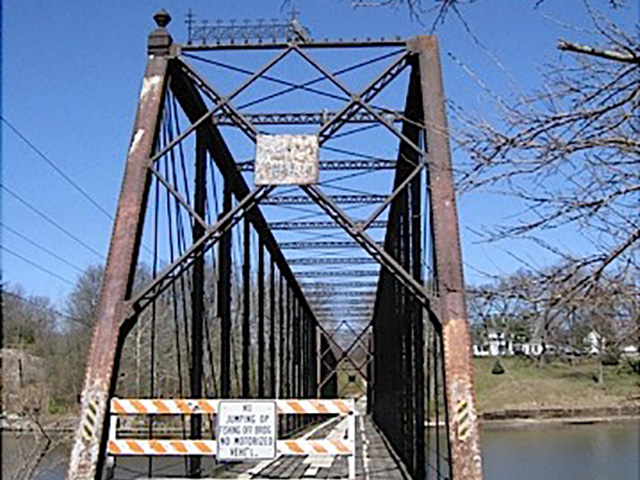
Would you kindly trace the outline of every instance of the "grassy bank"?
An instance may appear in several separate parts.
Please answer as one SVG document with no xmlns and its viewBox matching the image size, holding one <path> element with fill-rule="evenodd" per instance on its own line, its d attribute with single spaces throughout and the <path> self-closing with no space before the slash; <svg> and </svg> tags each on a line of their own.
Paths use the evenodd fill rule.
<svg viewBox="0 0 640 480">
<path fill-rule="evenodd" d="M 590 359 L 581 360 L 572 365 L 558 360 L 539 366 L 533 361 L 516 357 L 499 359 L 506 372 L 500 375 L 491 374 L 495 359 L 489 358 L 475 358 L 477 398 L 480 412 L 517 409 L 552 408 L 578 408 L 611 407 L 640 404 L 640 375 L 636 374 L 623 362 L 618 366 L 604 366 L 604 384 L 598 384 L 596 380 L 598 369 L 597 361 Z"/>
</svg>

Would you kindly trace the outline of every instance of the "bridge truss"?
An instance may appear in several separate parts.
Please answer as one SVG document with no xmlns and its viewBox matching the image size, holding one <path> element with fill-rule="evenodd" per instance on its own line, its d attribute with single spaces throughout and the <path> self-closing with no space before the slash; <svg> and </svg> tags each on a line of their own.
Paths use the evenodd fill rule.
<svg viewBox="0 0 640 480">
<path fill-rule="evenodd" d="M 105 469 L 109 403 L 114 396 L 145 398 L 334 398 L 342 394 L 366 394 L 369 413 L 413 478 L 481 479 L 482 473 L 454 189 L 437 39 L 429 35 L 400 40 L 315 42 L 307 36 L 288 35 L 285 40 L 234 43 L 174 42 L 168 31 L 169 15 L 162 10 L 155 17 L 158 27 L 149 36 L 148 59 L 120 196 L 87 365 L 80 424 L 75 439 L 68 478 L 99 479 Z M 283 132 L 317 134 L 320 147 L 320 183 L 296 186 L 252 185 L 253 162 L 235 162 L 235 157 L 251 158 L 258 135 Z M 197 439 L 214 433 L 202 415 L 177 425 L 185 438 Z M 283 104 L 308 106 L 303 112 L 283 110 L 282 98 L 305 94 L 315 100 Z M 203 473 L 203 459 L 195 455 L 185 462 L 185 474 L 195 478 Z M 278 428 L 285 432 L 297 431 L 313 418 L 284 418 Z M 258 69 L 230 65 L 225 60 L 240 51 L 243 63 L 262 64 Z M 161 427 L 151 416 L 145 425 L 150 434 Z M 301 80 L 302 65 L 315 74 L 311 80 Z M 396 152 L 394 160 L 380 160 L 381 150 Z M 375 151 L 354 151 L 365 143 Z M 147 475 L 156 473 L 150 458 Z M 362 264 L 375 266 L 366 270 L 353 269 Z"/>
</svg>

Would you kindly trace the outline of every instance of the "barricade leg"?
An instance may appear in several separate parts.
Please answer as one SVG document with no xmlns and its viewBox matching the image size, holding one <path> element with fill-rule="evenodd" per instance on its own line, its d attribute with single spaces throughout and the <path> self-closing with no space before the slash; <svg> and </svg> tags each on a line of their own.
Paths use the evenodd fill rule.
<svg viewBox="0 0 640 480">
<path fill-rule="evenodd" d="M 351 454 L 348 459 L 349 480 L 354 480 L 356 477 L 356 420 L 355 409 L 349 413 L 348 428 L 348 435 L 349 439 L 352 443 L 352 450 Z"/>
</svg>

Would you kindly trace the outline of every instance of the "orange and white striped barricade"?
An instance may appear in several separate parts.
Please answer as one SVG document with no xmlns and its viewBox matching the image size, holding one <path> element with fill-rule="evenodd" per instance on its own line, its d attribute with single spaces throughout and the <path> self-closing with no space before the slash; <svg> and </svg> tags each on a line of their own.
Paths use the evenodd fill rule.
<svg viewBox="0 0 640 480">
<path fill-rule="evenodd" d="M 347 417 L 347 434 L 345 439 L 294 440 L 277 440 L 276 445 L 277 455 L 348 456 L 348 479 L 355 479 L 355 400 L 338 399 L 158 399 L 131 399 L 113 398 L 110 407 L 110 425 L 107 452 L 108 456 L 187 456 L 191 455 L 206 456 L 218 456 L 218 440 L 195 439 L 120 439 L 117 434 L 119 416 L 144 415 L 216 415 L 220 410 L 220 402 L 244 402 L 249 403 L 270 402 L 275 404 L 277 414 L 300 414 L 335 415 Z"/>
</svg>

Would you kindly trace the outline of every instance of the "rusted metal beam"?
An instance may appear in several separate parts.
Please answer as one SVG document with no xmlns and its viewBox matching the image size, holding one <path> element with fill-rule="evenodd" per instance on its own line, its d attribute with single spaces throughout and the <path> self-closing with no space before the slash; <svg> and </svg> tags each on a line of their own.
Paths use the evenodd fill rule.
<svg viewBox="0 0 640 480">
<path fill-rule="evenodd" d="M 356 290 L 328 290 L 325 289 L 321 290 L 307 290 L 306 293 L 311 297 L 333 297 L 331 298 L 340 297 L 371 297 L 375 295 L 375 291 L 371 290 L 360 291 Z"/>
<path fill-rule="evenodd" d="M 320 249 L 342 249 L 361 248 L 360 245 L 352 241 L 292 241 L 290 242 L 281 242 L 280 245 L 281 249 L 286 250 L 297 250 Z"/>
<path fill-rule="evenodd" d="M 343 258 L 337 257 L 336 258 L 330 257 L 310 257 L 308 258 L 297 258 L 289 260 L 289 264 L 292 265 L 308 266 L 313 265 L 338 265 L 347 264 L 351 265 L 364 264 L 378 264 L 374 259 L 367 257 L 347 257 Z"/>
<path fill-rule="evenodd" d="M 203 344 L 204 308 L 204 274 L 205 262 L 204 255 L 198 255 L 193 262 L 192 275 L 191 306 L 192 310 L 191 345 L 190 392 L 192 398 L 203 398 Z M 206 180 L 207 160 L 206 149 L 200 135 L 196 133 L 194 212 L 201 218 L 205 217 L 206 201 Z M 191 418 L 190 425 L 190 439 L 202 439 L 202 416 L 196 415 Z M 201 457 L 195 456 L 189 459 L 189 470 L 191 478 L 199 478 L 201 473 Z M 199 223 L 194 221 L 192 231 L 193 244 L 205 235 L 205 228 Z"/>
<path fill-rule="evenodd" d="M 370 194 L 366 195 L 336 195 L 329 197 L 334 202 L 342 204 L 373 204 L 382 202 L 386 200 L 387 196 L 383 195 Z M 262 202 L 263 205 L 309 205 L 317 203 L 309 197 L 296 195 L 283 195 L 281 196 L 274 196 L 267 199 Z"/>
<path fill-rule="evenodd" d="M 269 347 L 270 387 L 269 391 L 272 398 L 277 397 L 276 384 L 277 369 L 276 366 L 276 349 L 275 345 L 276 331 L 276 300 L 275 263 L 272 256 L 270 258 L 269 283 Z"/>
<path fill-rule="evenodd" d="M 341 39 L 331 40 L 314 40 L 313 42 L 301 43 L 299 48 L 310 49 L 353 48 L 355 49 L 364 48 L 372 48 L 391 47 L 402 48 L 406 45 L 405 40 L 380 38 L 380 39 L 346 40 Z M 290 42 L 273 42 L 249 43 L 239 42 L 233 43 L 207 44 L 203 45 L 187 44 L 175 45 L 176 54 L 182 51 L 234 50 L 275 50 L 288 48 L 291 44 Z"/>
<path fill-rule="evenodd" d="M 217 113 L 212 116 L 213 121 L 220 126 L 226 126 L 237 125 L 238 115 L 240 114 L 250 125 L 323 125 L 331 121 L 337 116 L 337 112 L 278 112 L 246 113 L 239 112 L 235 113 Z M 380 122 L 379 117 L 388 122 L 400 122 L 402 118 L 401 112 L 395 112 L 383 111 L 375 115 L 367 111 L 354 113 L 344 123 L 357 124 L 368 124 Z"/>
<path fill-rule="evenodd" d="M 141 236 L 150 179 L 150 158 L 157 139 L 162 112 L 168 66 L 168 51 L 172 41 L 165 27 L 170 22 L 170 16 L 157 17 L 158 28 L 149 37 L 149 55 L 130 146 L 127 154 L 126 169 L 118 205 L 103 281 L 87 363 L 85 381 L 82 394 L 80 420 L 74 439 L 68 473 L 69 480 L 92 480 L 100 477 L 104 459 L 102 454 L 106 449 L 109 398 L 114 387 L 114 373 L 117 369 L 116 351 L 119 339 L 119 328 L 125 314 L 125 303 L 131 292 Z"/>
<path fill-rule="evenodd" d="M 379 277 L 379 271 L 375 270 L 328 270 L 326 271 L 317 271 L 297 272 L 296 276 L 300 278 L 314 278 L 337 277 Z"/>
<path fill-rule="evenodd" d="M 439 51 L 437 38 L 433 36 L 419 36 L 410 41 L 409 48 L 418 54 L 427 142 L 429 171 L 428 181 L 431 203 L 437 283 L 440 301 L 437 311 L 442 327 L 442 339 L 444 350 L 444 363 L 452 459 L 452 475 L 453 479 L 481 480 L 483 476 L 477 413 L 476 408 L 470 335 L 466 311 L 460 241 L 447 121 Z"/>
<path fill-rule="evenodd" d="M 344 160 L 325 160 L 319 161 L 319 166 L 320 170 L 334 171 L 355 170 L 394 170 L 397 161 L 380 159 L 373 160 L 351 159 L 346 159 Z M 255 162 L 252 160 L 250 161 L 238 162 L 239 169 L 242 171 L 254 171 Z"/>
<path fill-rule="evenodd" d="M 334 221 L 300 221 L 296 222 L 282 221 L 280 222 L 273 222 L 269 223 L 271 230 L 312 230 L 335 229 L 341 229 L 342 227 Z M 372 228 L 383 229 L 387 227 L 387 221 L 374 221 L 368 227 L 368 229 L 374 229 Z M 356 220 L 355 222 L 357 226 L 361 225 L 362 221 Z"/>
<path fill-rule="evenodd" d="M 218 316 L 220 319 L 220 335 L 221 343 L 220 354 L 221 396 L 224 398 L 230 398 L 231 390 L 231 332 L 232 328 L 231 297 L 231 290 L 232 268 L 231 262 L 232 254 L 232 236 L 231 231 L 227 231 L 222 237 L 219 244 L 218 257 L 219 258 L 218 267 L 217 302 Z M 232 197 L 231 188 L 228 181 L 225 180 L 223 191 L 223 210 L 222 215 L 228 214 L 232 207 Z"/>
<path fill-rule="evenodd" d="M 264 245 L 260 237 L 258 243 L 258 293 L 258 357 L 257 361 L 258 365 L 258 398 L 264 398 L 265 396 L 265 336 L 265 279 L 264 256 Z"/>
<path fill-rule="evenodd" d="M 251 304 L 251 225 L 247 216 L 245 217 L 243 225 L 242 248 L 243 255 L 242 270 L 242 358 L 241 366 L 242 372 L 241 376 L 242 384 L 242 394 L 243 398 L 251 398 L 250 379 L 250 353 L 251 335 L 250 326 Z"/>
<path fill-rule="evenodd" d="M 347 282 L 315 282 L 307 284 L 302 284 L 303 287 L 307 292 L 306 288 L 321 289 L 325 289 L 329 291 L 336 288 L 361 288 L 365 287 L 369 288 L 373 288 L 377 287 L 378 283 L 377 282 L 357 281 L 349 281 Z"/>
</svg>

